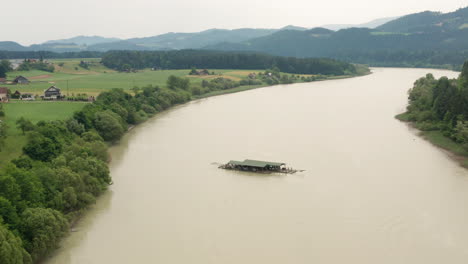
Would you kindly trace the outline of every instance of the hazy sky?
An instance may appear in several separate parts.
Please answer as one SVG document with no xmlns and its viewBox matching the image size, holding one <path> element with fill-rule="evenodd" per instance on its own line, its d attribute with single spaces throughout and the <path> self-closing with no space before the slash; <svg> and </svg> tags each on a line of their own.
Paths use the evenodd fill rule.
<svg viewBox="0 0 468 264">
<path fill-rule="evenodd" d="M 279 28 L 290 24 L 298 26 L 311 27 L 327 24 L 355 24 L 367 22 L 377 18 L 398 16 L 427 10 L 449 12 L 468 5 L 466 0 L 424 0 L 420 1 L 402 0 L 355 0 L 351 1 L 339 0 L 324 0 L 320 1 L 308 0 L 235 0 L 229 1 L 217 0 L 76 0 L 17 0 L 13 1 L 2 1 L 1 7 L 0 40 L 10 40 L 25 44 L 39 43 L 48 40 L 72 37 L 78 35 L 95 35 L 124 38 L 150 36 L 168 32 L 193 32 L 213 28 L 225 28 L 230 29 L 246 27 L 265 28 Z"/>
</svg>

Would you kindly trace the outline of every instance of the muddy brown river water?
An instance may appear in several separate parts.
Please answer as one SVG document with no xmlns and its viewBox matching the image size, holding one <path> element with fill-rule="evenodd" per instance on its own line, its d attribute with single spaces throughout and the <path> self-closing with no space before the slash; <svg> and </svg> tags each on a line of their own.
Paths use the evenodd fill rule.
<svg viewBox="0 0 468 264">
<path fill-rule="evenodd" d="M 270 87 L 195 101 L 163 113 L 130 131 L 118 146 L 112 148 L 111 171 L 114 183 L 79 223 L 46 264 L 103 264 L 153 263 L 176 264 L 309 264 L 313 263 L 336 264 L 407 264 L 468 264 L 468 171 L 462 168 L 445 153 L 417 136 L 417 132 L 393 117 L 404 110 L 407 103 L 407 91 L 416 79 L 431 71 L 436 76 L 456 77 L 459 73 L 442 70 L 375 68 L 372 75 L 348 79 Z M 215 164 L 245 158 L 286 162 L 290 166 L 307 171 L 291 175 L 259 175 L 218 169 Z"/>
</svg>

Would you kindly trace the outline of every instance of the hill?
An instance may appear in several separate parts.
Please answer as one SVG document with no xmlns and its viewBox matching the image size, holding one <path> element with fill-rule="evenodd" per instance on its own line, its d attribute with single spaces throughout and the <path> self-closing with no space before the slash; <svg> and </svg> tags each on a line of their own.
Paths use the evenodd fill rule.
<svg viewBox="0 0 468 264">
<path fill-rule="evenodd" d="M 428 67 L 460 67 L 468 53 L 468 7 L 451 13 L 444 14 L 432 12 L 427 12 L 406 16 L 389 22 L 375 29 L 365 28 L 355 28 L 343 29 L 335 32 L 321 28 L 316 28 L 304 31 L 285 30 L 276 32 L 270 35 L 238 43 L 223 43 L 205 47 L 209 50 L 238 51 L 253 51 L 269 53 L 273 55 L 303 57 L 329 57 L 342 60 L 370 64 L 376 66 L 405 66 Z"/>
<path fill-rule="evenodd" d="M 15 42 L 11 41 L 0 41 L 0 50 L 17 51 L 26 51 L 29 49 Z"/>
<path fill-rule="evenodd" d="M 411 33 L 427 33 L 438 32 L 457 31 L 468 27 L 468 7 L 465 7 L 454 12 L 448 13 L 433 12 L 429 11 L 408 15 L 387 23 L 376 28 L 378 30 L 384 32 Z"/>
<path fill-rule="evenodd" d="M 77 37 L 67 38 L 69 39 L 50 40 L 43 43 L 43 44 L 47 44 L 68 43 L 73 43 L 77 45 L 84 46 L 94 45 L 96 44 L 114 42 L 120 41 L 120 39 L 116 38 L 107 38 L 99 36 L 75 36 Z"/>
</svg>

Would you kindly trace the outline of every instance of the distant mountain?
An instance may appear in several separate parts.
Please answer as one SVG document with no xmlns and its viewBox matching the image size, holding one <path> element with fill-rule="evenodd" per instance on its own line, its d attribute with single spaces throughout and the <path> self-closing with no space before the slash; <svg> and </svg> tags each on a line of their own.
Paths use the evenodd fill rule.
<svg viewBox="0 0 468 264">
<path fill-rule="evenodd" d="M 468 27 L 468 7 L 466 7 L 450 13 L 445 13 L 427 11 L 419 13 L 404 16 L 400 18 L 387 23 L 376 28 L 378 30 L 384 32 L 411 33 L 420 33 L 443 32 L 460 30 Z"/>
<path fill-rule="evenodd" d="M 11 41 L 0 41 L 0 50 L 17 51 L 27 51 L 28 49 L 28 48 L 21 45 L 15 42 Z"/>
<path fill-rule="evenodd" d="M 334 31 L 337 31 L 341 29 L 354 28 L 352 27 L 361 28 L 369 28 L 373 29 L 384 24 L 396 19 L 400 17 L 388 17 L 386 18 L 382 18 L 376 19 L 366 23 L 358 24 L 331 24 L 320 26 Z"/>
<path fill-rule="evenodd" d="M 129 39 L 126 41 L 133 43 L 138 46 L 148 49 L 156 50 L 179 49 L 195 49 L 204 47 L 204 46 L 216 44 L 222 42 L 233 42 L 233 43 L 245 41 L 249 39 L 265 36 L 278 31 L 274 29 L 258 29 L 244 28 L 242 29 L 227 30 L 223 29 L 212 29 L 195 33 L 168 33 L 151 37 Z"/>
<path fill-rule="evenodd" d="M 89 46 L 88 45 L 88 50 L 93 51 L 99 51 L 103 52 L 111 50 L 151 50 L 150 48 L 140 45 L 131 42 L 126 40 L 121 41 L 108 43 L 102 43 Z"/>
<path fill-rule="evenodd" d="M 293 25 L 290 25 L 286 26 L 280 29 L 281 30 L 292 30 L 303 31 L 308 30 L 308 28 L 295 26 Z"/>
<path fill-rule="evenodd" d="M 104 43 L 115 42 L 120 41 L 120 39 L 116 38 L 107 38 L 99 36 L 75 36 L 77 37 L 67 38 L 69 39 L 51 40 L 43 43 L 43 44 L 47 44 L 68 43 L 73 43 L 82 46 L 86 46 Z"/>
<path fill-rule="evenodd" d="M 38 51 L 71 52 L 87 50 L 92 51 L 124 50 L 164 50 L 187 49 L 199 49 L 206 46 L 213 45 L 224 42 L 237 43 L 252 39 L 269 35 L 282 30 L 308 30 L 305 28 L 290 25 L 280 29 L 264 29 L 244 28 L 231 30 L 221 29 L 211 29 L 199 32 L 191 33 L 169 33 L 148 37 L 123 40 L 115 38 L 107 38 L 96 36 L 79 36 L 67 39 L 57 40 L 51 40 L 41 44 L 35 44 L 28 47 L 25 47 L 13 42 L 0 42 L 0 50 L 8 50 L 17 51 L 21 50 L 30 51 Z"/>
<path fill-rule="evenodd" d="M 261 52 L 283 56 L 306 57 L 328 57 L 360 63 L 367 63 L 380 66 L 407 66 L 430 67 L 434 65 L 461 65 L 467 57 L 468 51 L 468 7 L 450 13 L 444 14 L 432 12 L 427 12 L 406 16 L 389 22 L 374 29 L 366 28 L 352 28 L 333 31 L 322 28 L 316 28 L 304 31 L 284 30 L 265 36 L 238 43 L 222 43 L 205 47 L 210 50 L 237 51 L 250 51 Z"/>
</svg>

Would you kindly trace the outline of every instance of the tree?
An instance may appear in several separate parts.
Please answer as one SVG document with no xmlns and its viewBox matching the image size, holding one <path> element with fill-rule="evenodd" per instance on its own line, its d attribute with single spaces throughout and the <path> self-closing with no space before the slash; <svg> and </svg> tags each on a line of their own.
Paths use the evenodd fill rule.
<svg viewBox="0 0 468 264">
<path fill-rule="evenodd" d="M 32 263 L 30 255 L 26 252 L 22 246 L 22 242 L 20 238 L 17 237 L 0 223 L 0 263 L 5 264 L 28 264 Z"/>
<path fill-rule="evenodd" d="M 5 78 L 7 72 L 12 71 L 12 69 L 10 61 L 6 60 L 2 60 L 1 62 L 0 60 L 0 78 Z"/>
<path fill-rule="evenodd" d="M 5 144 L 5 139 L 7 138 L 8 134 L 8 127 L 6 123 L 0 120 L 0 150 L 2 149 Z"/>
<path fill-rule="evenodd" d="M 187 90 L 189 87 L 189 80 L 190 79 L 177 77 L 173 75 L 170 75 L 167 81 L 167 87 L 170 89 L 174 90 L 177 88 L 184 89 L 182 90 Z"/>
<path fill-rule="evenodd" d="M 28 142 L 23 148 L 24 153 L 28 155 L 31 158 L 35 160 L 46 161 L 50 161 L 60 153 L 62 147 L 60 143 L 51 139 L 46 137 L 39 133 L 34 131 L 29 134 Z"/>
<path fill-rule="evenodd" d="M 4 117 L 5 115 L 4 108 L 3 107 L 3 103 L 0 103 L 0 117 Z"/>
<path fill-rule="evenodd" d="M 32 131 L 34 128 L 34 124 L 30 121 L 24 118 L 25 117 L 21 117 L 16 121 L 17 127 L 17 128 L 21 130 L 23 134 L 24 135 L 26 131 Z"/>
<path fill-rule="evenodd" d="M 131 89 L 134 93 L 134 95 L 137 95 L 141 90 L 142 89 L 137 86 L 135 86 Z"/>
<path fill-rule="evenodd" d="M 48 253 L 58 245 L 59 240 L 67 231 L 69 224 L 66 218 L 59 212 L 53 209 L 37 208 L 28 208 L 21 214 L 21 222 L 19 230 L 25 241 L 25 248 L 31 255 L 34 260 L 36 260 L 40 257 Z"/>
<path fill-rule="evenodd" d="M 96 129 L 103 138 L 104 140 L 109 141 L 115 141 L 119 139 L 123 135 L 124 131 L 120 120 L 120 116 L 113 112 L 108 110 L 96 113 L 95 118 L 94 124 Z"/>
</svg>

